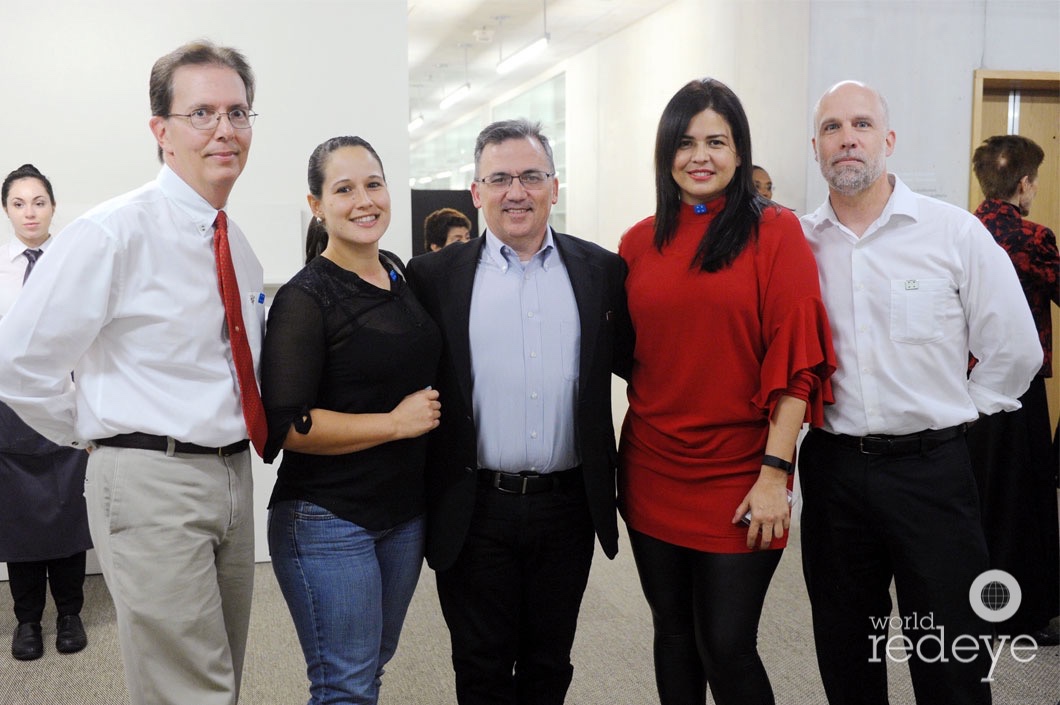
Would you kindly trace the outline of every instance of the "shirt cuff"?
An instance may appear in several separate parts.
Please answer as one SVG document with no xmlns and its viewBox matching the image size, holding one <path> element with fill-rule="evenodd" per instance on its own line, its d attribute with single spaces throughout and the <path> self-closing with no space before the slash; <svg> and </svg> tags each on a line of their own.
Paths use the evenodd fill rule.
<svg viewBox="0 0 1060 705">
<path fill-rule="evenodd" d="M 979 413 L 989 415 L 1001 412 L 1008 412 L 1020 409 L 1022 405 L 1018 399 L 1001 394 L 974 382 L 970 380 L 968 384 L 968 393 Z"/>
</svg>

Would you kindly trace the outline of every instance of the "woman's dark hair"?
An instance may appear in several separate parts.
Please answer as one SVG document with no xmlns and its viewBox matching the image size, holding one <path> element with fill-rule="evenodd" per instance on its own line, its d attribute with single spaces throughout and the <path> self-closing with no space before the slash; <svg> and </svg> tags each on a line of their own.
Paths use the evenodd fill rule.
<svg viewBox="0 0 1060 705">
<path fill-rule="evenodd" d="M 45 188 L 52 205 L 55 206 L 55 199 L 51 182 L 36 167 L 31 164 L 24 164 L 17 169 L 9 173 L 3 182 L 0 192 L 0 205 L 6 208 L 10 189 L 12 184 L 17 181 L 26 178 L 34 178 L 41 182 Z"/>
<path fill-rule="evenodd" d="M 681 191 L 672 176 L 674 157 L 693 117 L 710 108 L 727 122 L 732 133 L 735 151 L 739 161 L 732 179 L 724 191 L 725 205 L 704 233 L 691 264 L 711 273 L 729 266 L 753 237 L 757 237 L 758 225 L 765 200 L 760 197 L 754 187 L 752 175 L 753 165 L 749 124 L 739 99 L 727 86 L 710 77 L 686 83 L 670 100 L 661 116 L 656 137 L 655 156 L 656 204 L 654 244 L 660 250 L 674 238 L 681 205 Z"/>
<path fill-rule="evenodd" d="M 380 165 L 380 169 L 385 180 L 385 173 L 381 159 L 370 143 L 362 138 L 355 136 L 338 136 L 327 140 L 316 147 L 309 158 L 308 167 L 308 185 L 310 193 L 317 199 L 322 199 L 325 166 L 328 158 L 333 151 L 344 147 L 362 147 L 368 151 Z M 306 263 L 324 251 L 328 243 L 328 234 L 323 224 L 314 217 L 307 230 L 306 241 Z"/>
<path fill-rule="evenodd" d="M 326 249 L 328 242 L 328 233 L 322 222 L 314 217 L 311 220 L 306 232 L 306 257 L 305 262 L 308 263 L 313 259 L 318 256 Z"/>
<path fill-rule="evenodd" d="M 432 245 L 437 245 L 439 249 L 445 247 L 450 228 L 461 227 L 471 230 L 471 221 L 461 212 L 452 208 L 441 208 L 429 214 L 424 220 L 424 242 L 425 250 L 430 251 Z"/>
</svg>

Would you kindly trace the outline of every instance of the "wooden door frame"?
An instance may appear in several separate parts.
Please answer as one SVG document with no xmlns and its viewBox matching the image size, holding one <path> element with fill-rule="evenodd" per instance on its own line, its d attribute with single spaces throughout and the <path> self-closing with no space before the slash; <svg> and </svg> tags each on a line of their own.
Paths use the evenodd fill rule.
<svg viewBox="0 0 1060 705">
<path fill-rule="evenodd" d="M 1038 71 L 1010 71 L 979 69 L 974 71 L 971 144 L 970 155 L 990 136 L 983 134 L 983 118 L 984 96 L 989 91 L 1003 90 L 1007 91 L 1018 90 L 1052 91 L 1060 96 L 1060 72 Z M 1053 323 L 1054 376 L 1046 380 L 1050 420 L 1050 433 L 1056 427 L 1060 413 L 1060 387 L 1057 382 L 1060 376 L 1060 313 L 1056 306 L 1050 306 Z M 969 168 L 968 203 L 968 210 L 974 210 L 978 205 L 979 185 L 973 170 Z"/>
<path fill-rule="evenodd" d="M 987 90 L 1000 89 L 1054 90 L 1060 92 L 1060 72 L 1038 71 L 1016 71 L 978 69 L 974 71 L 971 142 L 970 155 L 989 135 L 983 135 L 982 118 L 984 95 Z M 968 203 L 967 208 L 972 211 L 978 204 L 972 202 L 978 186 L 974 173 L 969 169 Z"/>
</svg>

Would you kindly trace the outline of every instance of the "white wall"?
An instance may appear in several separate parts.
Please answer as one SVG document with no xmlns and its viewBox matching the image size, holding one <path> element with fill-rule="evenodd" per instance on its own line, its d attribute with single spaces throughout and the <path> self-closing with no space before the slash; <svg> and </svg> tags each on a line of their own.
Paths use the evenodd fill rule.
<svg viewBox="0 0 1060 705">
<path fill-rule="evenodd" d="M 844 2 L 817 1 L 811 4 L 809 33 L 811 45 L 806 97 L 811 110 L 821 93 L 836 82 L 854 77 L 879 89 L 889 102 L 892 126 L 897 135 L 895 151 L 888 163 L 889 170 L 901 176 L 911 188 L 966 208 L 970 169 L 973 74 L 975 69 L 1060 71 L 1060 3 L 1055 0 L 924 0 L 910 1 L 852 0 Z M 807 202 L 812 210 L 824 200 L 827 192 L 808 143 L 813 129 L 807 120 L 804 138 L 806 145 Z"/>
<path fill-rule="evenodd" d="M 232 195 L 230 209 L 265 265 L 267 282 L 283 283 L 300 267 L 306 207 L 306 165 L 311 150 L 324 139 L 341 134 L 358 134 L 371 141 L 384 161 L 393 200 L 393 221 L 384 246 L 406 257 L 411 254 L 408 181 L 406 9 L 404 3 L 387 0 L 229 0 L 224 1 L 186 0 L 178 5 L 160 0 L 41 0 L 30 5 L 4 5 L 0 12 L 0 64 L 3 68 L 3 108 L 0 112 L 0 173 L 4 174 L 25 162 L 34 162 L 53 182 L 58 203 L 57 224 L 60 228 L 92 205 L 151 180 L 160 168 L 149 128 L 148 77 L 153 61 L 182 43 L 202 37 L 240 49 L 247 57 L 256 75 L 254 142 L 247 166 Z M 5 217 L 0 235 L 11 233 Z"/>
<path fill-rule="evenodd" d="M 406 5 L 395 0 L 247 0 L 162 2 L 158 0 L 43 0 L 30 4 L 4 4 L 0 11 L 0 64 L 3 82 L 0 116 L 0 178 L 24 162 L 32 162 L 53 181 L 58 206 L 53 233 L 96 203 L 152 180 L 160 167 L 149 128 L 148 76 L 154 60 L 186 41 L 202 37 L 240 49 L 247 57 L 256 75 L 255 111 L 259 113 L 249 162 L 232 195 L 229 212 L 247 234 L 265 267 L 267 283 L 281 284 L 302 266 L 304 223 L 308 223 L 306 171 L 309 154 L 318 143 L 338 134 L 357 134 L 371 141 L 383 160 L 391 189 L 393 218 L 383 245 L 406 259 L 411 255 L 411 210 L 408 184 Z M 255 461 L 258 560 L 268 559 L 264 527 L 266 505 L 275 477 L 275 467 Z M 10 222 L 1 218 L 0 242 L 10 235 Z"/>
<path fill-rule="evenodd" d="M 656 127 L 664 106 L 678 89 L 691 80 L 709 76 L 728 84 L 740 97 L 751 124 L 754 160 L 767 168 L 777 186 L 775 199 L 798 209 L 802 206 L 801 184 L 805 161 L 800 142 L 804 127 L 808 13 L 806 3 L 771 0 L 762 2 L 679 0 L 565 63 L 567 78 L 568 228 L 570 232 L 614 249 L 623 231 L 655 211 L 653 152 Z"/>
</svg>

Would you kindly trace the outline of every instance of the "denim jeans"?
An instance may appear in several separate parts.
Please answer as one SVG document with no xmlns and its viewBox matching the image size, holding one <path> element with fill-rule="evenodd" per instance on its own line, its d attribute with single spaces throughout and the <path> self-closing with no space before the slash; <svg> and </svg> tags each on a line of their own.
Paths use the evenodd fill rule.
<svg viewBox="0 0 1060 705">
<path fill-rule="evenodd" d="M 286 501 L 275 503 L 269 515 L 268 538 L 273 569 L 292 616 L 305 658 L 310 685 L 309 705 L 376 704 L 384 667 L 395 652 L 402 625 L 422 567 L 424 544 L 424 518 L 420 516 L 385 531 L 371 531 L 338 517 L 327 510 L 307 501 Z"/>
</svg>

